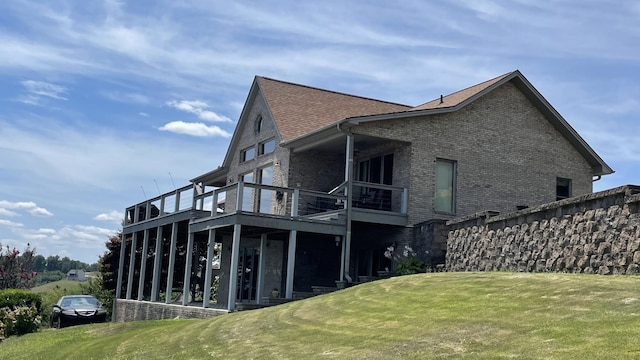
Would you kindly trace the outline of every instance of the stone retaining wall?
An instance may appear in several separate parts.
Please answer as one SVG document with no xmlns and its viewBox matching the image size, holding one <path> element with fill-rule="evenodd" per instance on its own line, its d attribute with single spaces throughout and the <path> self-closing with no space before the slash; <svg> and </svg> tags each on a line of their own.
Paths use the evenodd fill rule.
<svg viewBox="0 0 640 360">
<path fill-rule="evenodd" d="M 446 271 L 493 271 L 560 272 L 614 274 L 636 273 L 640 271 L 640 187 L 629 185 L 605 191 L 560 201 L 503 215 L 493 212 L 484 212 L 447 222 L 449 229 L 446 257 Z"/>
<path fill-rule="evenodd" d="M 153 302 L 121 299 L 115 299 L 113 308 L 112 321 L 117 322 L 123 322 L 139 320 L 152 320 L 182 318 L 206 318 L 229 313 L 226 310 L 169 304 Z"/>
</svg>

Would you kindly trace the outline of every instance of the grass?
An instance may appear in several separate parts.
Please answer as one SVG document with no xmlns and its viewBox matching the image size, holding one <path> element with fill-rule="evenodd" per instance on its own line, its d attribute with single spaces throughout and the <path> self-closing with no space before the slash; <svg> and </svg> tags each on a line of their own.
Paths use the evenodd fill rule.
<svg viewBox="0 0 640 360">
<path fill-rule="evenodd" d="M 72 327 L 59 330 L 47 329 L 37 333 L 9 339 L 0 345 L 1 357 L 15 359 L 191 359 L 214 358 L 237 359 L 451 359 L 579 359 L 640 358 L 640 276 L 500 273 L 438 273 L 398 277 L 360 285 L 330 294 L 265 309 L 230 314 L 207 320 L 170 320 L 101 324 Z"/>
<path fill-rule="evenodd" d="M 32 288 L 31 291 L 38 293 L 47 293 L 52 291 L 55 289 L 60 289 L 66 294 L 72 295 L 73 294 L 80 294 L 81 291 L 80 286 L 82 282 L 66 280 L 61 280 L 49 283 L 38 286 Z"/>
</svg>

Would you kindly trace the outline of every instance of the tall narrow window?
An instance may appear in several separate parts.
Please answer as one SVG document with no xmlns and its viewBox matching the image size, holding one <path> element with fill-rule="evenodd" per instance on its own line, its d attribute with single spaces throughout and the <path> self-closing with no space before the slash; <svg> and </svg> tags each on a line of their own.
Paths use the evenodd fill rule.
<svg viewBox="0 0 640 360">
<path fill-rule="evenodd" d="M 249 187 L 245 186 L 243 189 L 243 201 L 241 205 L 242 206 L 241 211 L 252 211 L 252 205 L 254 202 L 254 193 L 255 187 Z M 253 172 L 252 172 L 241 175 L 241 178 L 244 183 L 254 183 L 254 176 Z"/>
<path fill-rule="evenodd" d="M 262 115 L 258 115 L 256 118 L 254 125 L 254 131 L 256 135 L 260 134 L 263 124 L 263 120 Z"/>
<path fill-rule="evenodd" d="M 271 213 L 272 203 L 272 199 L 274 199 L 274 191 L 266 189 L 261 189 L 258 197 L 259 205 L 257 210 L 262 213 Z M 258 180 L 260 184 L 267 185 L 273 185 L 273 166 L 268 166 L 258 170 Z"/>
<path fill-rule="evenodd" d="M 438 159 L 436 161 L 436 167 L 434 207 L 436 211 L 451 213 L 455 213 L 455 198 L 456 178 L 455 174 L 456 166 L 456 162 L 448 160 Z"/>
<path fill-rule="evenodd" d="M 569 198 L 572 196 L 572 183 L 571 179 L 557 177 L 556 188 L 556 200 L 560 200 L 564 199 Z"/>
</svg>

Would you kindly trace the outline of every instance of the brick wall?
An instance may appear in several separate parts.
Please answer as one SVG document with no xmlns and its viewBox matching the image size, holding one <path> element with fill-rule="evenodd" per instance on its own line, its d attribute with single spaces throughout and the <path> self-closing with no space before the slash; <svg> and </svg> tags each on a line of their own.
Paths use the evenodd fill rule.
<svg viewBox="0 0 640 360">
<path fill-rule="evenodd" d="M 492 213 L 476 214 L 449 222 L 450 231 L 448 235 L 446 265 L 447 271 L 491 271 L 495 270 L 518 271 L 556 271 L 582 273 L 615 274 L 638 273 L 640 263 L 640 186 L 625 186 L 610 190 L 555 202 L 503 215 Z"/>
<path fill-rule="evenodd" d="M 590 166 L 581 156 L 513 84 L 507 83 L 456 112 L 415 118 L 366 123 L 351 129 L 356 133 L 410 142 L 410 165 L 400 170 L 408 173 L 410 190 L 409 199 L 409 223 L 414 224 L 435 218 L 450 219 L 488 209 L 504 212 L 513 211 L 520 205 L 533 206 L 554 201 L 556 194 L 556 177 L 572 178 L 573 196 L 592 192 L 592 178 Z M 435 165 L 436 157 L 457 161 L 457 197 L 455 214 L 436 213 L 433 208 Z"/>
</svg>

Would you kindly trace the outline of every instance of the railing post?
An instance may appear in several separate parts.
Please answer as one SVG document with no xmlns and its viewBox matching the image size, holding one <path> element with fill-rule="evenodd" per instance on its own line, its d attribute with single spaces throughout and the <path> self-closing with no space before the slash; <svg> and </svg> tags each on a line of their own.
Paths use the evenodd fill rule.
<svg viewBox="0 0 640 360">
<path fill-rule="evenodd" d="M 243 199 L 243 192 L 244 184 L 242 180 L 239 180 L 237 184 L 237 190 L 236 199 L 237 197 L 236 204 L 236 212 L 240 212 L 244 209 L 242 209 Z"/>
<path fill-rule="evenodd" d="M 299 201 L 300 191 L 297 187 L 296 189 L 294 189 L 292 201 L 291 210 L 291 216 L 293 217 L 297 217 L 298 215 L 298 207 Z"/>
<path fill-rule="evenodd" d="M 408 203 L 408 193 L 407 188 L 403 188 L 402 194 L 401 209 L 401 213 L 405 214 L 407 213 Z"/>
<path fill-rule="evenodd" d="M 217 216 L 217 212 L 218 206 L 217 207 L 218 201 L 219 193 L 216 191 L 213 192 L 212 208 L 212 212 L 211 216 Z"/>
<path fill-rule="evenodd" d="M 176 214 L 179 211 L 180 207 L 180 197 L 181 193 L 180 189 L 176 189 L 175 192 L 176 190 L 175 210 Z"/>
</svg>

